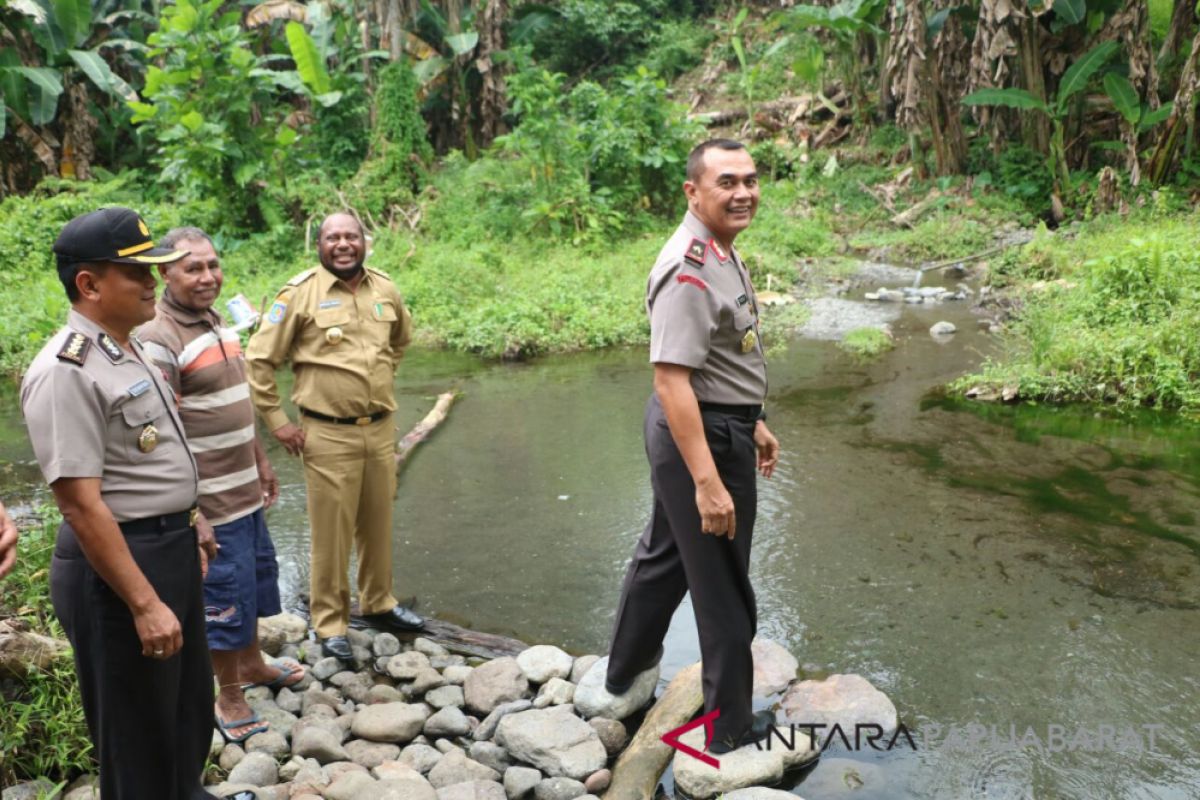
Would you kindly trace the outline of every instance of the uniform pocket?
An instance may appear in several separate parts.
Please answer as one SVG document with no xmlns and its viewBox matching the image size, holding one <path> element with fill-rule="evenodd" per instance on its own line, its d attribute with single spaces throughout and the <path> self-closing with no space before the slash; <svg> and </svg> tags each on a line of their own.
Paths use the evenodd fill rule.
<svg viewBox="0 0 1200 800">
<path fill-rule="evenodd" d="M 210 628 L 240 628 L 242 612 L 239 597 L 237 575 L 237 565 L 231 557 L 218 558 L 209 564 L 209 570 L 203 585 L 206 624 Z"/>
<path fill-rule="evenodd" d="M 754 323 L 754 315 L 748 303 L 736 309 L 733 316 L 734 329 L 740 333 L 744 332 L 752 327 Z"/>
<path fill-rule="evenodd" d="M 131 461 L 135 463 L 146 459 L 149 453 L 156 448 L 165 424 L 169 424 L 166 418 L 166 409 L 161 398 L 157 392 L 149 391 L 137 397 L 130 398 L 120 405 L 112 421 L 118 430 L 114 431 L 124 443 L 127 454 Z"/>
</svg>

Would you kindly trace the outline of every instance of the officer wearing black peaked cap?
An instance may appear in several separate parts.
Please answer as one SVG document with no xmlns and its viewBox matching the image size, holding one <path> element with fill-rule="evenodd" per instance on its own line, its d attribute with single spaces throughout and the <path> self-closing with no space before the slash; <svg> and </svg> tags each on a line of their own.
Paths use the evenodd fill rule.
<svg viewBox="0 0 1200 800">
<path fill-rule="evenodd" d="M 51 565 L 51 594 L 55 611 L 73 646 L 85 714 L 99 761 L 101 795 L 109 800 L 190 800 L 213 797 L 201 788 L 201 775 L 213 732 L 213 677 L 206 644 L 201 582 L 208 559 L 216 555 L 210 528 L 196 510 L 197 474 L 169 386 L 130 331 L 154 316 L 156 279 L 151 265 L 175 261 L 187 252 L 156 248 L 145 222 L 132 209 L 108 208 L 71 219 L 54 244 L 58 273 L 72 306 L 65 324 L 38 353 L 22 381 L 21 404 L 37 460 L 64 516 Z"/>
</svg>

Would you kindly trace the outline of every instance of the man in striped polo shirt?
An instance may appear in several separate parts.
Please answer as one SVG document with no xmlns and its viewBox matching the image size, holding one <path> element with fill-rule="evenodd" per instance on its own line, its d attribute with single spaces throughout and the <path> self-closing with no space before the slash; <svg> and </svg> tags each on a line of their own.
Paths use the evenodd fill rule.
<svg viewBox="0 0 1200 800">
<path fill-rule="evenodd" d="M 298 663 L 264 662 L 257 638 L 257 618 L 281 613 L 275 551 L 265 524 L 264 511 L 278 498 L 279 484 L 255 431 L 254 412 L 238 333 L 225 327 L 214 307 L 224 278 L 212 241 L 201 229 L 188 227 L 168 231 L 162 246 L 190 250 L 189 256 L 159 269 L 166 284 L 153 320 L 137 330 L 138 338 L 167 377 L 179 400 L 179 413 L 199 471 L 199 506 L 214 528 L 220 552 L 211 565 L 204 586 L 207 637 L 220 687 L 217 703 L 217 722 L 228 740 L 238 742 L 268 727 L 248 706 L 241 687 L 246 683 L 278 687 L 295 685 L 304 675 Z"/>
</svg>

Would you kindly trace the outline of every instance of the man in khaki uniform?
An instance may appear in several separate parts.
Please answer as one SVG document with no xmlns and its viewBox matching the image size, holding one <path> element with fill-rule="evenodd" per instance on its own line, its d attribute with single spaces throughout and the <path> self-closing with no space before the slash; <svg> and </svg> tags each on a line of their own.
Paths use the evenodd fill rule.
<svg viewBox="0 0 1200 800">
<path fill-rule="evenodd" d="M 66 326 L 48 341 L 27 370 L 21 389 L 21 401 L 35 455 L 63 516 L 50 569 L 50 590 L 55 612 L 72 644 L 84 711 L 100 765 L 100 794 L 120 800 L 194 800 L 211 797 L 199 783 L 213 732 L 213 676 L 206 643 L 201 580 L 209 559 L 217 555 L 211 529 L 196 509 L 198 477 L 171 388 L 130 331 L 154 316 L 156 282 L 151 265 L 179 260 L 187 252 L 156 248 L 143 221 L 130 209 L 110 208 L 76 217 L 64 227 L 54 245 L 59 275 L 71 303 Z"/>
<path fill-rule="evenodd" d="M 755 469 L 769 479 L 777 463 L 779 444 L 766 426 L 763 406 L 768 385 L 755 298 L 748 271 L 733 245 L 735 237 L 750 224 L 758 205 L 759 189 L 755 164 L 743 145 L 732 140 L 711 140 L 696 147 L 689 156 L 684 186 L 689 212 L 663 249 L 648 279 L 646 305 L 651 324 L 650 360 L 654 365 L 654 391 L 645 409 L 644 432 L 654 498 L 653 512 L 630 563 L 618 607 L 606 675 L 606 690 L 615 696 L 628 692 L 640 672 L 656 665 L 672 614 L 689 591 L 699 633 L 703 667 L 702 681 L 706 714 L 716 714 L 710 751 L 721 754 L 764 738 L 773 720 L 770 712 L 752 713 L 753 665 L 750 646 L 756 629 L 756 602 L 748 571 L 757 500 Z"/>
<path fill-rule="evenodd" d="M 279 292 L 262 325 L 250 341 L 246 355 L 254 403 L 269 428 L 290 454 L 304 457 L 311 536 L 311 617 L 325 653 L 348 661 L 354 657 L 346 637 L 350 600 L 348 572 L 351 541 L 356 543 L 360 610 L 370 623 L 402 631 L 421 630 L 425 622 L 410 610 L 399 606 L 392 592 L 392 523 L 395 480 L 394 372 L 411 338 L 411 318 L 396 287 L 385 273 L 362 266 L 366 250 L 362 227 L 352 215 L 341 213 L 328 216 L 319 229 L 318 250 L 321 265 L 297 275 Z M 274 373 L 290 359 L 294 376 L 292 398 L 301 413 L 300 427 L 291 421 L 282 407 Z"/>
</svg>

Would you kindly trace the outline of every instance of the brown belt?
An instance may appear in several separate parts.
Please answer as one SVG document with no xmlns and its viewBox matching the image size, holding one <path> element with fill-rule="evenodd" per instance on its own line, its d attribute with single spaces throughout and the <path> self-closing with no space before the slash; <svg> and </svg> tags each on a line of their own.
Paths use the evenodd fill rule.
<svg viewBox="0 0 1200 800">
<path fill-rule="evenodd" d="M 336 417 L 317 412 L 304 408 L 300 408 L 300 413 L 313 419 L 336 424 L 364 426 L 379 421 L 393 412 L 381 411 L 370 415 L 358 417 Z"/>
</svg>

